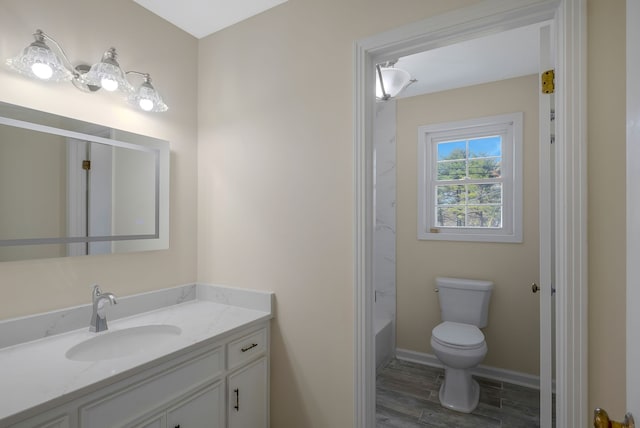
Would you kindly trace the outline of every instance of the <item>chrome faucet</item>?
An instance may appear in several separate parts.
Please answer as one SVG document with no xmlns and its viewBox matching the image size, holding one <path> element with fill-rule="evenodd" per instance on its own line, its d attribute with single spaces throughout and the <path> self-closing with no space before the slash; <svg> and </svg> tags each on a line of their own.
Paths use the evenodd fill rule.
<svg viewBox="0 0 640 428">
<path fill-rule="evenodd" d="M 92 295 L 93 307 L 89 331 L 94 332 L 101 332 L 108 329 L 104 305 L 108 302 L 112 304 L 118 304 L 114 294 L 109 292 L 103 294 L 98 284 L 93 286 L 93 287 Z"/>
</svg>

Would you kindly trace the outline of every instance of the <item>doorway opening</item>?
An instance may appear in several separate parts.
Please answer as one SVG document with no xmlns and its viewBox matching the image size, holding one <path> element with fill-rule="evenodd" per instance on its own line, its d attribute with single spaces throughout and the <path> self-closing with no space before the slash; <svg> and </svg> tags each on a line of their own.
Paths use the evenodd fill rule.
<svg viewBox="0 0 640 428">
<path fill-rule="evenodd" d="M 356 208 L 356 374 L 355 379 L 356 427 L 374 426 L 375 404 L 375 359 L 373 329 L 373 305 L 378 296 L 374 287 L 375 249 L 374 182 L 374 155 L 373 138 L 374 110 L 373 83 L 375 64 L 391 61 L 419 52 L 432 50 L 443 46 L 556 18 L 558 26 L 559 83 L 566 81 L 568 74 L 580 81 L 583 76 L 576 65 L 584 60 L 580 37 L 568 38 L 567 34 L 579 33 L 584 23 L 579 19 L 564 19 L 570 12 L 584 12 L 584 4 L 577 0 L 559 2 L 527 2 L 516 6 L 498 2 L 487 2 L 459 13 L 451 13 L 373 37 L 356 44 L 355 132 Z M 584 159 L 584 124 L 571 119 L 584 118 L 584 110 L 578 101 L 584 87 L 572 87 L 558 92 L 557 96 L 560 112 L 556 133 L 557 161 L 554 166 L 554 176 L 560 178 L 554 202 L 558 202 L 554 214 L 557 236 L 552 243 L 557 255 L 555 286 L 566 293 L 558 300 L 559 328 L 557 337 L 558 385 L 558 423 L 562 426 L 580 426 L 575 421 L 582 420 L 586 403 L 586 391 L 573 386 L 585 383 L 584 364 L 578 356 L 585 352 L 586 321 L 584 307 L 585 286 L 584 275 L 585 263 L 584 254 L 567 251 L 567 243 L 585 249 L 581 223 L 576 230 L 573 214 L 584 208 L 584 200 L 567 197 L 584 184 L 583 165 L 571 164 L 566 158 L 570 152 L 580 164 Z M 549 404 L 547 414 L 543 411 L 542 426 L 550 428 L 551 410 Z M 543 294 L 551 292 L 551 284 L 541 284 Z M 573 220 L 575 226 L 567 227 L 569 217 Z M 573 341 L 564 339 L 573 335 Z M 551 386 L 550 378 L 545 384 Z"/>
</svg>

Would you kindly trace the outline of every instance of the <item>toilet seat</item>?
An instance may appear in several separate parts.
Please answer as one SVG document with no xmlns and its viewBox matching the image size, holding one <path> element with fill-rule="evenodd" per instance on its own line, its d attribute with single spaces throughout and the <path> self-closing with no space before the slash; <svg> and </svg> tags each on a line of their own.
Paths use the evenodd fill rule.
<svg viewBox="0 0 640 428">
<path fill-rule="evenodd" d="M 476 349 L 485 345 L 485 337 L 481 330 L 473 325 L 446 321 L 433 328 L 432 335 L 433 340 L 443 346 L 459 349 Z"/>
</svg>

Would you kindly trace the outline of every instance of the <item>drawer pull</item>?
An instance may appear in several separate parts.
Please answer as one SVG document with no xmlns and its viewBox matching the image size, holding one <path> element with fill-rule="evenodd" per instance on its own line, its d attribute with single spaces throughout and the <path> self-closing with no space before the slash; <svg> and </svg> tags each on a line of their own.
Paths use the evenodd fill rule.
<svg viewBox="0 0 640 428">
<path fill-rule="evenodd" d="M 236 400 L 236 405 L 235 403 L 234 409 L 237 411 L 239 411 L 239 389 L 234 389 L 235 396 Z"/>
<path fill-rule="evenodd" d="M 256 343 L 254 343 L 249 346 L 242 348 L 241 347 L 241 352 L 246 352 L 253 348 L 258 346 L 258 344 Z"/>
</svg>

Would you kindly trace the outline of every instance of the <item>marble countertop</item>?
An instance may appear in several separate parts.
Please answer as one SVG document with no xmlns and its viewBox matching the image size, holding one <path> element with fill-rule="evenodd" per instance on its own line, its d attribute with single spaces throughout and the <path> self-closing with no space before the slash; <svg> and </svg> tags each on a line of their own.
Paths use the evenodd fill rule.
<svg viewBox="0 0 640 428">
<path fill-rule="evenodd" d="M 166 324 L 177 326 L 182 330 L 180 335 L 174 336 L 139 352 L 123 357 L 99 361 L 76 361 L 68 359 L 64 354 L 73 346 L 97 335 L 87 330 L 90 316 L 82 317 L 78 313 L 86 314 L 88 308 L 83 306 L 56 312 L 0 322 L 0 333 L 12 331 L 12 337 L 0 344 L 0 377 L 2 386 L 0 404 L 0 425 L 28 409 L 30 414 L 36 408 L 68 395 L 96 385 L 120 374 L 178 352 L 186 352 L 243 328 L 272 318 L 272 293 L 258 292 L 210 285 L 194 284 L 119 299 L 120 317 L 109 317 L 111 308 L 107 308 L 108 333 L 136 326 Z M 22 342 L 17 332 L 22 325 L 24 333 Z M 151 309 L 138 314 L 140 308 Z M 72 323 L 68 319 L 78 319 Z M 81 320 L 83 325 L 76 326 Z"/>
</svg>

